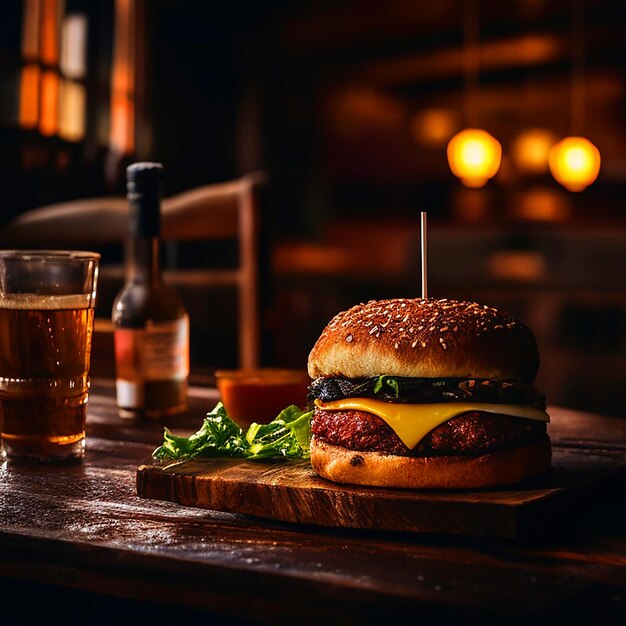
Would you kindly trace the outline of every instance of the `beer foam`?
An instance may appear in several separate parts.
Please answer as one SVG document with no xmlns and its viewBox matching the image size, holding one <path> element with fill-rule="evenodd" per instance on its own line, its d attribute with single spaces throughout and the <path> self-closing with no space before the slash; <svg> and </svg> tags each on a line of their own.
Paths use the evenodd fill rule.
<svg viewBox="0 0 626 626">
<path fill-rule="evenodd" d="M 93 297 L 91 293 L 82 294 L 45 295 L 26 293 L 19 294 L 0 294 L 0 309 L 35 310 L 52 310 L 85 309 L 93 307 Z"/>
</svg>

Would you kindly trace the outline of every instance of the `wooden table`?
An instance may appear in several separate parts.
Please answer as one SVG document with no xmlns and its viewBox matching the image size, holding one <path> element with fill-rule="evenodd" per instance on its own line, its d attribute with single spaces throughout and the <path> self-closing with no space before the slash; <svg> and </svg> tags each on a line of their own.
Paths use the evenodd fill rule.
<svg viewBox="0 0 626 626">
<path fill-rule="evenodd" d="M 88 411 L 88 448 L 81 466 L 4 466 L 0 471 L 0 624 L 48 623 L 52 611 L 61 610 L 81 624 L 162 623 L 287 624 L 488 623 L 581 623 L 626 624 L 626 518 L 622 492 L 600 499 L 594 507 L 540 539 L 513 540 L 303 527 L 137 498 L 134 472 L 161 440 L 162 426 L 124 421 L 116 416 L 112 383 L 96 380 Z M 552 408 L 551 434 L 555 446 L 575 446 L 626 456 L 626 421 Z M 189 414 L 169 426 L 195 429 L 217 398 L 211 389 L 193 388 Z"/>
</svg>

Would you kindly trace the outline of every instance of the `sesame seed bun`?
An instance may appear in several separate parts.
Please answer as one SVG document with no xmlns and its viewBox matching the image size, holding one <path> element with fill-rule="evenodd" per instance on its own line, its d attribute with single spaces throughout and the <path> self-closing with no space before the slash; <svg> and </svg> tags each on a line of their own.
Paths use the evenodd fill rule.
<svg viewBox="0 0 626 626">
<path fill-rule="evenodd" d="M 529 328 L 513 317 L 496 309 L 476 303 L 442 299 L 388 299 L 360 304 L 335 316 L 325 328 L 310 353 L 308 361 L 308 371 L 311 378 L 342 376 L 348 378 L 372 377 L 381 375 L 423 378 L 463 377 L 488 378 L 514 378 L 530 383 L 534 381 L 539 365 L 539 357 L 535 338 Z"/>
</svg>

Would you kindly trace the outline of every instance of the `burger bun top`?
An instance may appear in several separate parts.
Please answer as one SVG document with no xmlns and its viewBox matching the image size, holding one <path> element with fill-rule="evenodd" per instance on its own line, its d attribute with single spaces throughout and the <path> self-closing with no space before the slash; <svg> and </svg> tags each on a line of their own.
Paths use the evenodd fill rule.
<svg viewBox="0 0 626 626">
<path fill-rule="evenodd" d="M 531 330 L 517 319 L 494 308 L 471 302 L 429 298 L 425 299 L 392 299 L 367 302 L 338 313 L 325 328 L 309 354 L 308 371 L 311 378 L 332 377 L 360 378 L 384 375 L 423 378 L 465 377 L 478 378 L 513 378 L 532 384 L 539 368 L 539 358 L 536 340 Z"/>
</svg>

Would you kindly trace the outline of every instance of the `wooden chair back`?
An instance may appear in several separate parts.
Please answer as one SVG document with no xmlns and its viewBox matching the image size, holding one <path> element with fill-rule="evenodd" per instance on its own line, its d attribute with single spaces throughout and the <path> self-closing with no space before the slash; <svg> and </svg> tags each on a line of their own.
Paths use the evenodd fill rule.
<svg viewBox="0 0 626 626">
<path fill-rule="evenodd" d="M 238 246 L 238 263 L 234 269 L 221 269 L 205 267 L 199 269 L 165 268 L 164 277 L 170 284 L 201 288 L 215 286 L 233 285 L 238 293 L 238 363 L 241 368 L 256 368 L 260 363 L 259 234 L 261 194 L 267 178 L 261 173 L 253 173 L 232 181 L 197 187 L 162 200 L 162 241 L 177 242 L 184 251 L 185 242 L 234 239 Z M 128 203 L 125 197 L 100 197 L 74 200 L 45 206 L 25 212 L 6 226 L 2 235 L 2 246 L 17 248 L 56 248 L 101 250 L 113 245 L 122 246 L 127 239 L 128 225 Z M 124 271 L 122 264 L 102 264 L 101 280 L 113 279 L 122 280 Z M 107 330 L 107 320 L 99 319 L 96 329 Z"/>
</svg>

